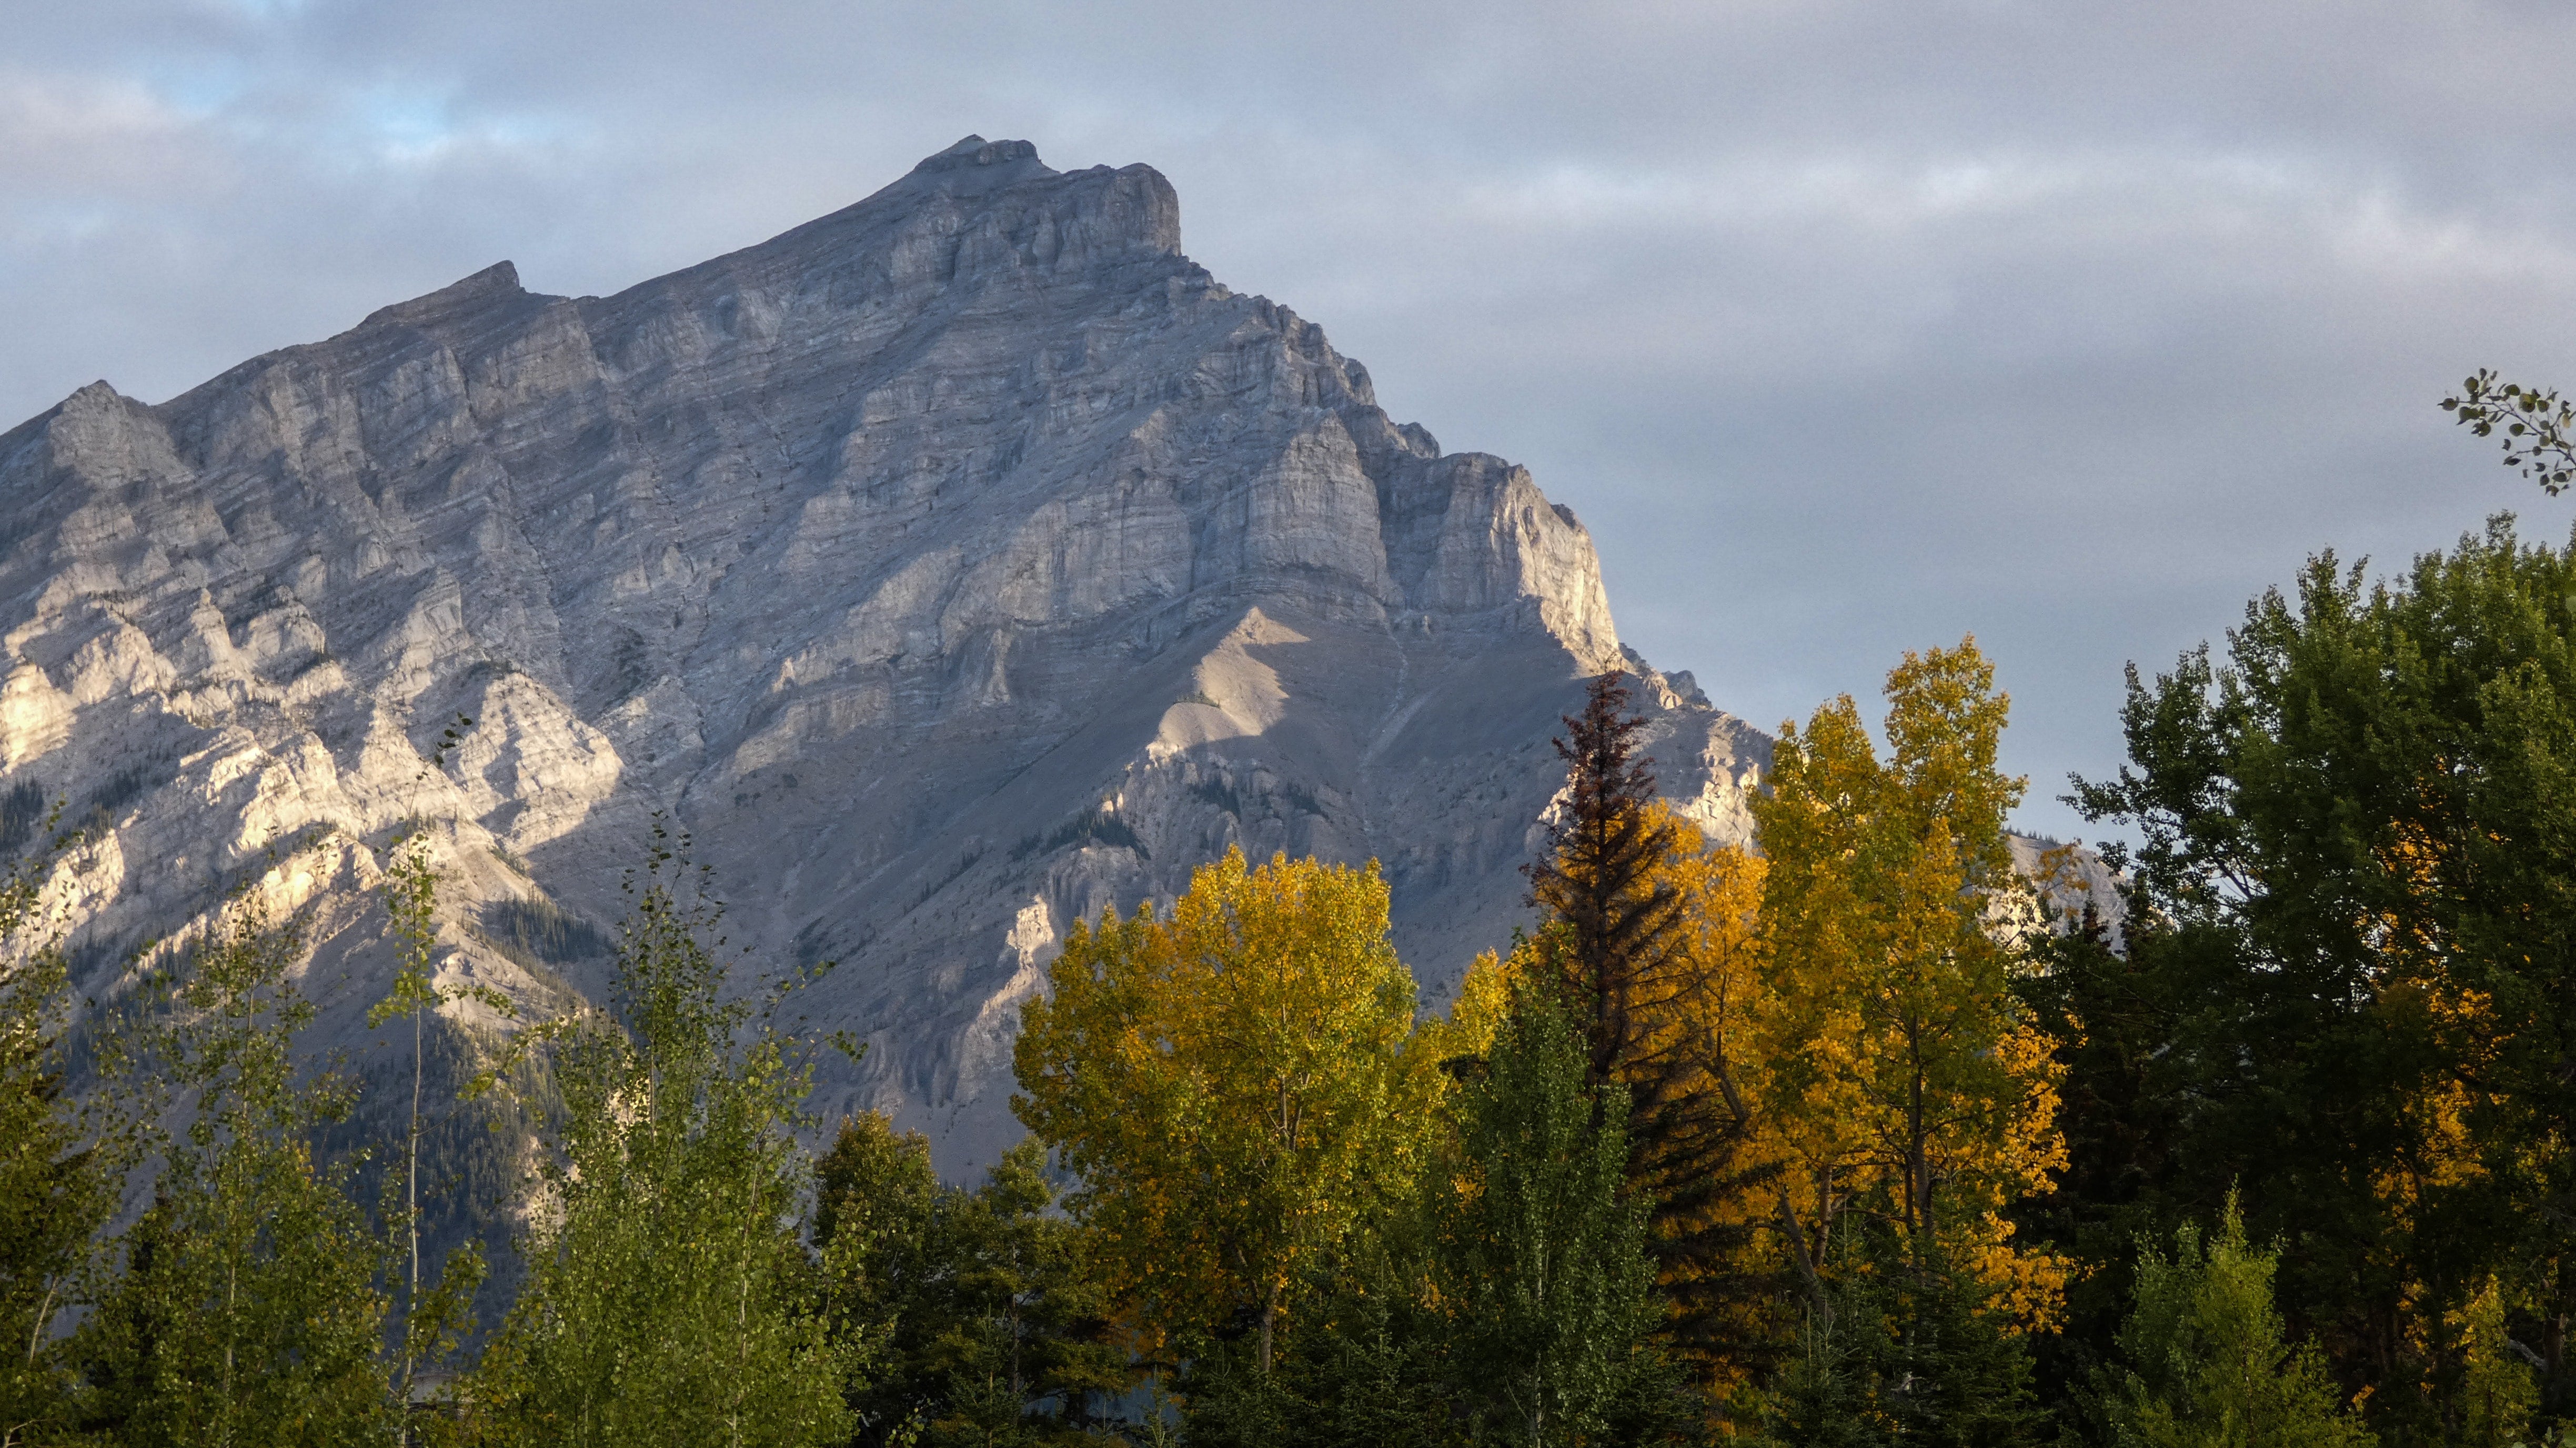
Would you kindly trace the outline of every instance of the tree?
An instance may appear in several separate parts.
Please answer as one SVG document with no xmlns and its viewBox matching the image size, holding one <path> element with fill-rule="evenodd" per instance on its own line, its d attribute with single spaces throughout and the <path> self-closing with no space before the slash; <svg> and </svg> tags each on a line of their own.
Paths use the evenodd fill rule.
<svg viewBox="0 0 2576 1448">
<path fill-rule="evenodd" d="M 1465 1402 L 1494 1427 L 1498 1440 L 1532 1446 L 1596 1442 L 1624 1401 L 1654 1387 L 1658 1360 L 1648 1340 L 1663 1314 L 1645 1247 L 1648 1206 L 1628 1194 L 1627 1094 L 1615 1084 L 1589 1085 L 1581 1038 L 1546 982 L 1524 984 L 1482 1067 L 1456 1094 L 1456 1142 L 1443 1164 L 1434 1233 L 1434 1285 L 1451 1315 L 1449 1366 Z"/>
<path fill-rule="evenodd" d="M 839 1442 L 850 1430 L 841 1392 L 845 1358 L 828 1334 L 820 1278 L 794 1226 L 808 1164 L 789 1134 L 810 1086 L 811 1063 L 747 1003 L 720 998 L 725 970 L 709 944 L 718 912 L 699 895 L 684 899 L 667 850 L 657 848 L 647 871 L 627 883 L 635 901 L 622 930 L 614 996 L 621 1020 L 589 1015 L 561 1025 L 553 1063 L 563 1100 L 533 1201 L 528 1284 L 480 1364 L 469 1391 L 482 1431 L 501 1440 L 566 1445 L 800 1445 Z"/>
<path fill-rule="evenodd" d="M 870 1371 L 846 1378 L 847 1403 L 859 1442 L 869 1448 L 914 1441 L 938 1411 L 937 1388 L 921 1361 L 922 1326 L 931 1316 L 943 1269 L 933 1249 L 931 1223 L 943 1191 L 931 1162 L 929 1140 L 919 1132 L 896 1133 L 887 1117 L 872 1110 L 844 1119 L 828 1152 L 815 1164 L 816 1196 L 811 1232 L 830 1284 L 832 1330 L 847 1358 L 867 1361 Z"/>
<path fill-rule="evenodd" d="M 2123 720 L 2131 763 L 2109 782 L 2079 783 L 2074 799 L 2093 817 L 2135 830 L 2131 955 L 2149 973 L 2139 999 L 2164 1005 L 2139 1027 L 2160 1053 L 2150 1084 L 2165 1162 L 2150 1208 L 2169 1221 L 2210 1210 L 2239 1182 L 2248 1229 L 2278 1242 L 2280 1299 L 2288 1319 L 2314 1330 L 2342 1382 L 2371 1388 L 2370 1417 L 2393 1432 L 2439 1433 L 2445 1410 L 2427 1388 L 2461 1380 L 2460 1342 L 2442 1325 L 2493 1277 L 2542 1361 L 2545 1393 L 2568 1391 L 2565 1320 L 2576 1307 L 2576 1243 L 2556 1205 L 2576 1186 L 2576 1082 L 2563 1065 L 2576 1051 L 2576 834 L 2576 613 L 2576 549 L 2525 546 L 2505 517 L 2379 585 L 2327 554 L 2311 560 L 2294 591 L 2258 597 L 2218 658 L 2200 648 L 2148 685 L 2132 673 Z"/>
<path fill-rule="evenodd" d="M 1862 1221 L 1837 1236 L 1827 1290 L 1809 1306 L 1799 1354 L 1784 1371 L 1767 1405 L 1764 1440 L 1785 1448 L 1855 1448 L 1921 1444 L 1955 1448 L 2003 1448 L 2036 1442 L 2044 1416 L 2034 1401 L 2028 1340 L 1999 1306 L 1997 1289 L 1948 1259 L 1939 1242 L 1911 1242 L 1884 1221 Z"/>
<path fill-rule="evenodd" d="M 92 1241 L 114 1206 L 114 1154 L 101 1139 L 104 1124 L 65 1094 L 64 1042 L 70 1009 L 69 973 L 46 903 L 46 887 L 59 854 L 48 848 L 13 861 L 0 877 L 0 1448 L 14 1448 L 67 1438 L 75 1411 L 75 1382 L 59 1327 L 79 1304 Z"/>
<path fill-rule="evenodd" d="M 1436 1059 L 1415 1040 L 1415 984 L 1388 942 L 1387 890 L 1378 873 L 1277 857 L 1257 870 L 1236 850 L 1199 870 L 1167 920 L 1146 907 L 1123 922 L 1109 909 L 1095 927 L 1077 921 L 1049 975 L 1051 990 L 1026 1004 L 1015 1056 L 1017 1115 L 1083 1181 L 1067 1205 L 1092 1232 L 1109 1287 L 1151 1351 L 1245 1317 L 1257 1335 L 1259 1370 L 1270 1371 L 1279 1327 L 1309 1264 L 1415 1188 L 1439 1087 Z"/>
<path fill-rule="evenodd" d="M 1512 971 L 1554 980 L 1584 1042 L 1589 1083 L 1616 1083 L 1628 1094 L 1629 1186 L 1654 1212 L 1649 1236 L 1673 1310 L 1666 1330 L 1673 1340 L 1730 1382 L 1769 1358 L 1774 1333 L 1766 1306 L 1778 1283 L 1757 1257 L 1756 1234 L 1776 1161 L 1755 1141 L 1760 1127 L 1744 1081 L 1757 975 L 1752 967 L 1751 920 L 1760 890 L 1762 863 L 1742 850 L 1709 850 L 1696 829 L 1656 799 L 1651 760 L 1637 752 L 1642 717 L 1625 713 L 1630 696 L 1622 675 L 1610 671 L 1591 680 L 1583 713 L 1565 718 L 1568 734 L 1555 742 L 1569 777 L 1549 829 L 1549 854 L 1528 869 L 1543 927 L 1513 954 Z"/>
<path fill-rule="evenodd" d="M 469 1242 L 452 1250 L 435 1285 L 423 1287 L 420 1183 L 424 1093 L 427 1076 L 425 1020 L 451 1001 L 474 999 L 508 1016 L 516 1013 L 505 995 L 469 986 L 439 988 L 433 978 L 437 876 L 425 831 L 398 842 L 381 886 L 400 955 L 394 988 L 368 1012 L 368 1026 L 376 1029 L 400 1015 L 409 1017 L 413 1069 L 400 1171 L 400 1201 L 388 1203 L 387 1220 L 401 1238 L 401 1260 L 396 1264 L 400 1350 L 393 1390 L 409 1411 L 422 1363 L 436 1363 L 456 1346 L 472 1324 L 472 1302 L 487 1270 L 479 1245 Z"/>
<path fill-rule="evenodd" d="M 2508 1333 L 2506 1308 L 2498 1282 L 2491 1278 L 2480 1292 L 2446 1319 L 2460 1341 L 2461 1381 L 2455 1397 L 2455 1440 L 2466 1448 L 2514 1448 L 2525 1441 L 2538 1403 L 2534 1374 Z"/>
<path fill-rule="evenodd" d="M 847 1121 L 820 1165 L 816 1238 L 828 1261 L 842 1263 L 844 1309 L 851 1324 L 873 1332 L 871 1370 L 853 1404 L 867 1444 L 907 1441 L 989 1448 L 1091 1441 L 1093 1397 L 1113 1397 L 1128 1385 L 1126 1353 L 1107 1339 L 1106 1302 L 1088 1271 L 1078 1229 L 1056 1212 L 1041 1148 L 1029 1141 L 1009 1149 L 975 1190 L 939 1186 L 930 1172 L 927 1141 L 917 1133 L 898 1135 L 873 1111 Z"/>
<path fill-rule="evenodd" d="M 2014 1245 L 2007 1208 L 2046 1187 L 2064 1155 L 2056 1129 L 2056 1044 L 2036 1028 L 2013 990 L 2022 959 L 1997 926 L 2019 906 L 2026 887 L 2013 870 L 2004 820 L 2024 787 L 1994 766 L 2009 701 L 1992 691 L 1993 671 L 1969 639 L 1955 649 L 1908 655 L 1887 679 L 1889 759 L 1882 764 L 1848 695 L 1819 709 L 1804 730 L 1784 726 L 1768 794 L 1753 806 L 1766 859 L 1761 926 L 1766 954 L 1764 1113 L 1791 1163 L 1776 1200 L 1783 1238 L 1817 1301 L 1836 1220 L 1855 1212 L 1890 1223 L 1922 1262 L 1949 1259 L 2005 1294 L 2010 1311 L 2043 1323 L 2053 1310 L 2064 1267 L 2048 1252 Z"/>
<path fill-rule="evenodd" d="M 318 1162 L 312 1143 L 323 1125 L 349 1109 L 348 1085 L 327 1070 L 299 1079 L 293 1039 L 314 1011 L 288 981 L 305 948 L 299 920 L 272 921 L 268 894 L 286 887 L 282 870 L 237 893 L 191 947 L 166 949 L 138 988 L 164 1008 L 138 1025 L 127 1067 L 133 1079 L 166 1082 L 186 1127 L 160 1141 L 162 1162 L 152 1201 L 116 1243 L 123 1271 L 110 1282 L 75 1344 L 93 1389 L 93 1422 L 124 1445 L 374 1445 L 392 1438 L 399 1411 L 377 1361 L 387 1303 L 375 1285 L 387 1263 L 383 1246 L 349 1196 L 347 1166 Z"/>
<path fill-rule="evenodd" d="M 2357 1416 L 2342 1404 L 2315 1345 L 2289 1343 L 2271 1291 L 2277 1254 L 2248 1246 L 2240 1213 L 2231 1197 L 2215 1240 L 2204 1244 L 2196 1226 L 2179 1229 L 2172 1258 L 2141 1242 L 2133 1310 L 2118 1339 L 2128 1370 L 2107 1402 L 2119 1443 L 2148 1448 L 2345 1448 L 2374 1441 Z"/>
</svg>

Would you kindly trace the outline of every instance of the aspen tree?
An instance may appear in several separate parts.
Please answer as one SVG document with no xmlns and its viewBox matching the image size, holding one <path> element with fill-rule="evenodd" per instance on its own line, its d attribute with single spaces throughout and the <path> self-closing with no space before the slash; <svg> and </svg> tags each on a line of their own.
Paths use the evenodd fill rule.
<svg viewBox="0 0 2576 1448">
<path fill-rule="evenodd" d="M 1167 919 L 1150 910 L 1076 924 L 1050 974 L 1051 992 L 1027 1003 L 1015 1052 L 1015 1112 L 1084 1182 L 1067 1204 L 1094 1233 L 1099 1260 L 1148 1348 L 1240 1323 L 1257 1335 L 1260 1370 L 1270 1371 L 1280 1328 L 1307 1267 L 1412 1188 L 1430 1141 L 1439 1067 L 1415 1031 L 1415 984 L 1388 942 L 1387 889 L 1379 873 L 1278 857 L 1256 870 L 1237 849 L 1197 871 Z"/>
<path fill-rule="evenodd" d="M 2064 1154 L 2056 1128 L 2055 1043 L 2032 1026 L 2013 991 L 2020 958 L 1995 925 L 2019 901 L 2004 820 L 2024 788 L 1994 765 L 2009 700 L 1993 690 L 1992 669 L 1969 639 L 1956 648 L 1909 655 L 1887 678 L 1889 757 L 1882 763 L 1848 695 L 1820 708 L 1805 728 L 1783 727 L 1768 795 L 1754 805 L 1767 862 L 1762 909 L 1767 1018 L 1759 1033 L 1768 1071 L 1763 1108 L 1790 1164 L 1776 1200 L 1783 1240 L 1805 1279 L 1816 1286 L 1836 1220 L 1855 1210 L 1894 1223 L 1907 1241 L 1940 1253 L 2004 1295 L 2004 1307 L 2029 1322 L 2048 1320 L 2065 1272 L 2054 1256 L 2015 1244 L 2006 1208 L 2047 1187 Z"/>
</svg>

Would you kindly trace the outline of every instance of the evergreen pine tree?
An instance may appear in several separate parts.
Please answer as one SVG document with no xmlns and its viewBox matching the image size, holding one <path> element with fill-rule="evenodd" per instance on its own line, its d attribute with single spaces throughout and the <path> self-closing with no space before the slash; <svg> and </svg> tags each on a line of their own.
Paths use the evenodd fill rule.
<svg viewBox="0 0 2576 1448">
<path fill-rule="evenodd" d="M 1557 982 L 1582 1044 L 1587 1082 L 1617 1082 L 1625 1090 L 1629 1156 L 1625 1174 L 1639 1197 L 1652 1204 L 1648 1249 L 1657 1257 L 1672 1317 L 1665 1330 L 1678 1347 L 1704 1356 L 1762 1358 L 1765 1345 L 1742 1340 L 1742 1323 L 1763 1317 L 1746 1303 L 1774 1294 L 1771 1274 L 1747 1268 L 1754 1219 L 1728 1205 L 1769 1178 L 1770 1168 L 1747 1161 L 1752 1120 L 1733 1090 L 1716 1042 L 1690 1018 L 1710 983 L 1684 943 L 1693 921 L 1666 862 L 1700 846 L 1656 801 L 1652 760 L 1638 752 L 1642 717 L 1625 712 L 1631 697 L 1622 674 L 1611 670 L 1591 680 L 1582 714 L 1564 718 L 1568 733 L 1554 743 L 1568 767 L 1568 781 L 1544 857 L 1528 868 L 1531 901 L 1547 918 L 1528 952 Z"/>
<path fill-rule="evenodd" d="M 2008 1448 L 2038 1442 L 2043 1416 L 2032 1394 L 2029 1345 L 1993 1306 L 1994 1291 L 1944 1259 L 1935 1244 L 1908 1241 L 1897 1232 L 1872 1223 L 1848 1232 L 1824 1300 L 1811 1308 L 1798 1354 L 1785 1368 L 1766 1407 L 1766 1440 L 1783 1448 L 1860 1448 L 1864 1445 L 1924 1444 L 1950 1448 Z"/>
<path fill-rule="evenodd" d="M 1658 1375 L 1659 1357 L 1647 1341 L 1662 1315 L 1645 1246 L 1647 1207 L 1626 1190 L 1628 1099 L 1623 1090 L 1588 1084 L 1583 1039 L 1546 983 L 1523 985 L 1480 1073 L 1458 1093 L 1456 1153 L 1440 1176 L 1457 1184 L 1437 1214 L 1434 1279 L 1454 1335 L 1447 1364 L 1464 1404 L 1501 1442 L 1542 1445 L 1596 1442 L 1620 1409 Z"/>
</svg>

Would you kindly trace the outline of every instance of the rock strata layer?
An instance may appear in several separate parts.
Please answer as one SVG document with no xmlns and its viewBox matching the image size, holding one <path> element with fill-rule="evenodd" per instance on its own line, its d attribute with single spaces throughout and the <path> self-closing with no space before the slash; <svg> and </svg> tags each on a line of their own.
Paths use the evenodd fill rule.
<svg viewBox="0 0 2576 1448">
<path fill-rule="evenodd" d="M 932 1132 L 947 1170 L 985 1160 L 1010 1136 L 1008 1054 L 1017 1014 L 1074 918 L 1176 894 L 1193 866 L 1230 846 L 1383 863 L 1403 952 L 1435 997 L 1525 918 L 1520 875 L 1562 774 L 1548 743 L 1593 671 L 1636 670 L 1665 789 L 1715 836 L 1736 840 L 1770 740 L 1620 647 L 1586 530 L 1511 463 L 1441 447 L 1376 406 L 1368 374 L 1287 307 L 1229 290 L 1183 254 L 1173 188 L 1148 167 L 1054 172 L 1025 144 L 968 138 L 861 203 L 748 249 L 604 298 L 530 294 L 506 262 L 319 342 L 263 355 L 157 407 L 95 383 L 0 438 L 0 786 L 19 834 L 39 798 L 94 826 L 71 898 L 72 941 L 95 989 L 136 942 L 203 914 L 243 880 L 317 908 L 318 1046 L 369 1047 L 360 1013 L 392 969 L 366 889 L 406 821 L 434 824 L 445 870 L 440 971 L 546 1003 L 598 988 L 620 880 L 658 817 L 714 872 L 733 942 L 768 964 L 838 962 L 796 1009 L 871 1043 L 863 1062 L 828 1064 L 822 1108 L 876 1105 Z M 473 719 L 456 748 L 430 756 L 459 714 Z"/>
</svg>

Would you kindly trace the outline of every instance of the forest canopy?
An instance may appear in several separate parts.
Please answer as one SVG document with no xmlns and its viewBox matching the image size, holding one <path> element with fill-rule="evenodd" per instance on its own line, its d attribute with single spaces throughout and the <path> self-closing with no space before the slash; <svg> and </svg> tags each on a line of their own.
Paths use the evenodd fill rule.
<svg viewBox="0 0 2576 1448">
<path fill-rule="evenodd" d="M 12 793 L 0 907 L 0 1444 L 1485 1445 L 2505 1445 L 2565 1442 L 2576 1394 L 2576 544 L 2534 544 L 2503 517 L 2383 579 L 2327 553 L 2168 670 L 2127 675 L 2123 766 L 2068 799 L 2111 830 L 2112 891 L 2080 891 L 2064 849 L 2021 866 L 2009 825 L 2029 786 L 1999 765 L 2011 705 L 1974 638 L 1902 656 L 1873 708 L 1840 696 L 1783 730 L 1741 843 L 1715 843 L 1661 792 L 1628 675 L 1594 676 L 1557 744 L 1565 771 L 1518 921 L 1498 921 L 1453 1001 L 1426 1003 L 1393 942 L 1390 883 L 1375 863 L 1222 854 L 1179 894 L 1076 921 L 1019 1022 L 1012 1107 L 1030 1135 L 972 1184 L 940 1181 L 925 1139 L 876 1114 L 813 1115 L 815 1063 L 850 1042 L 807 1030 L 794 1005 L 818 974 L 729 956 L 712 890 L 657 830 L 615 939 L 549 906 L 487 915 L 523 951 L 614 958 L 609 997 L 538 1019 L 432 971 L 442 877 L 434 831 L 349 843 L 383 859 L 379 907 L 401 969 L 369 1020 L 406 1064 L 392 1075 L 298 1061 L 306 916 L 254 879 L 197 932 L 137 955 L 110 1010 L 75 998 L 54 883 L 84 837 Z M 2482 374 L 2451 407 L 2553 492 L 2572 443 L 2563 403 Z M 533 1143 L 522 1160 L 463 1150 L 428 1085 L 440 1052 L 471 1055 L 478 1108 Z M 461 1161 L 509 1198 L 471 1234 L 438 1225 Z"/>
</svg>

